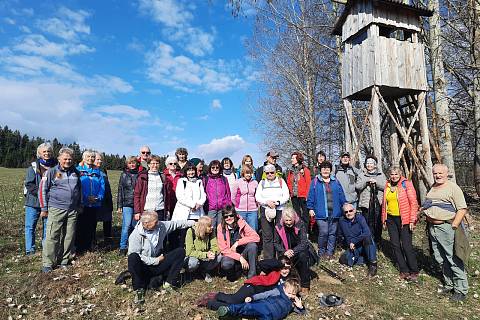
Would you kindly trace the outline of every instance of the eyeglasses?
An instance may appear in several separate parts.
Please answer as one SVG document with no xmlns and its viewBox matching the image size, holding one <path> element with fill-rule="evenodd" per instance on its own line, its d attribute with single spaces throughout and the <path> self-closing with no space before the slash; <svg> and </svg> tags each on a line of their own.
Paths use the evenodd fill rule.
<svg viewBox="0 0 480 320">
<path fill-rule="evenodd" d="M 290 270 L 291 268 L 291 266 L 287 265 L 284 266 L 280 269 L 286 269 Z"/>
<path fill-rule="evenodd" d="M 168 163 L 168 165 L 175 165 L 177 163 Z"/>
<path fill-rule="evenodd" d="M 275 174 L 275 172 L 266 172 L 266 174 Z"/>
<path fill-rule="evenodd" d="M 211 168 L 212 170 L 219 169 L 221 168 L 217 166 L 212 166 Z"/>
<path fill-rule="evenodd" d="M 141 151 L 141 154 L 147 154 L 148 155 L 152 153 L 149 151 Z"/>
<path fill-rule="evenodd" d="M 228 214 L 223 216 L 224 218 L 225 219 L 230 218 L 234 218 L 235 216 L 235 214 Z"/>
<path fill-rule="evenodd" d="M 350 213 L 356 211 L 353 209 L 349 210 L 344 211 L 344 213 Z"/>
</svg>

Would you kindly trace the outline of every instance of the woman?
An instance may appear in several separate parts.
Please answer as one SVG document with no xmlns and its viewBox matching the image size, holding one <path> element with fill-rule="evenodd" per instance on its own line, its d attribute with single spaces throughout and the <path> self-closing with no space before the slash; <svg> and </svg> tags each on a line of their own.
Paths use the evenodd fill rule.
<svg viewBox="0 0 480 320">
<path fill-rule="evenodd" d="M 205 188 L 207 199 L 205 207 L 206 207 L 208 214 L 212 219 L 214 229 L 216 230 L 217 226 L 220 222 L 222 209 L 231 204 L 231 193 L 229 184 L 226 177 L 223 174 L 221 164 L 219 160 L 214 160 L 209 163 L 208 173 L 203 180 L 203 184 Z"/>
<path fill-rule="evenodd" d="M 260 206 L 260 218 L 263 242 L 263 255 L 264 259 L 274 258 L 274 251 L 273 240 L 275 224 L 280 220 L 282 211 L 289 198 L 289 193 L 288 186 L 282 178 L 276 176 L 276 169 L 274 165 L 270 164 L 263 167 L 266 175 L 266 179 L 261 180 L 257 189 L 255 197 Z"/>
<path fill-rule="evenodd" d="M 232 194 L 234 194 L 234 189 L 233 191 L 235 180 L 236 182 L 237 177 L 233 163 L 231 159 L 227 157 L 226 157 L 221 160 L 222 167 L 222 174 L 227 178 L 230 188 L 231 195 Z"/>
<path fill-rule="evenodd" d="M 412 233 L 415 228 L 418 210 L 418 206 L 416 192 L 411 181 L 402 176 L 401 169 L 397 166 L 392 166 L 389 171 L 389 178 L 385 184 L 382 209 L 382 221 L 383 225 L 388 231 L 395 257 L 397 263 L 400 271 L 400 279 L 417 281 L 419 271 L 412 243 Z"/>
<path fill-rule="evenodd" d="M 324 151 L 318 151 L 316 155 L 316 163 L 314 167 L 314 176 L 320 174 L 320 164 L 322 164 L 325 160 L 326 162 L 326 155 Z"/>
<path fill-rule="evenodd" d="M 83 162 L 76 168 L 80 173 L 80 177 L 82 185 L 83 212 L 78 217 L 77 228 L 76 232 L 79 236 L 76 239 L 76 249 L 78 254 L 81 254 L 87 251 L 91 251 L 96 230 L 97 218 L 98 211 L 101 210 L 102 202 L 105 195 L 105 183 L 104 176 L 95 165 L 95 151 L 91 150 L 87 150 L 82 154 Z"/>
<path fill-rule="evenodd" d="M 152 282 L 159 283 L 163 282 L 163 289 L 169 291 L 173 290 L 172 286 L 176 285 L 185 257 L 185 248 L 177 248 L 164 254 L 163 246 L 165 238 L 169 233 L 177 229 L 189 227 L 193 225 L 193 221 L 158 221 L 158 214 L 155 212 L 145 211 L 140 218 L 140 223 L 138 223 L 129 238 L 128 261 L 128 270 L 132 276 L 132 285 L 135 292 L 134 299 L 135 304 L 144 303 L 147 286 Z"/>
<path fill-rule="evenodd" d="M 144 211 L 156 211 L 161 222 L 165 220 L 164 202 L 165 196 L 165 187 L 164 189 L 165 178 L 163 174 L 159 172 L 161 158 L 154 154 L 148 161 L 149 170 L 140 172 L 137 179 L 134 194 L 134 218 L 137 222 Z"/>
<path fill-rule="evenodd" d="M 243 165 L 242 167 L 241 178 L 236 181 L 234 187 L 234 193 L 231 195 L 234 197 L 233 201 L 235 205 L 235 208 L 239 215 L 247 222 L 250 227 L 256 231 L 258 230 L 258 206 L 255 197 L 256 190 L 258 186 L 258 182 L 253 178 L 253 171 L 252 166 L 248 165 Z"/>
<path fill-rule="evenodd" d="M 256 175 L 256 170 L 253 163 L 253 157 L 252 159 L 251 155 L 246 155 L 244 156 L 243 156 L 241 164 L 238 168 L 236 173 L 237 175 L 237 177 L 241 177 L 242 175 L 241 176 L 243 166 L 247 165 L 252 167 L 254 180 Z"/>
<path fill-rule="evenodd" d="M 285 208 L 282 213 L 282 217 L 275 227 L 274 245 L 277 255 L 280 256 L 284 255 L 290 259 L 298 272 L 300 279 L 301 291 L 303 295 L 309 294 L 310 286 L 309 246 L 308 238 L 305 224 L 303 222 L 298 216 L 294 209 L 290 208 Z"/>
<path fill-rule="evenodd" d="M 186 246 L 186 268 L 188 272 L 193 272 L 199 270 L 204 276 L 206 282 L 208 283 L 212 282 L 212 278 L 211 274 L 218 265 L 221 259 L 217 242 L 217 240 L 213 231 L 212 220 L 209 216 L 201 216 L 195 225 L 188 229 L 186 233 L 185 248 Z"/>
<path fill-rule="evenodd" d="M 310 185 L 307 201 L 307 206 L 310 216 L 315 218 L 319 233 L 318 236 L 318 255 L 328 259 L 332 258 L 335 249 L 338 221 L 343 213 L 342 207 L 346 201 L 344 192 L 342 186 L 335 177 L 331 176 L 332 166 L 330 161 L 325 161 L 319 166 L 320 174 L 316 176 Z"/>
<path fill-rule="evenodd" d="M 188 157 L 188 152 L 186 148 L 182 147 L 176 149 L 175 156 L 177 157 L 178 163 L 177 161 L 177 166 L 178 170 L 182 171 L 184 166 L 186 165 Z"/>
<path fill-rule="evenodd" d="M 178 161 L 176 157 L 172 156 L 168 156 L 165 161 L 165 168 L 163 172 L 165 179 L 165 187 L 164 185 L 165 193 L 165 208 L 166 220 L 170 220 L 174 210 L 177 201 L 176 194 L 176 189 L 178 181 L 182 176 L 182 171 L 177 169 L 177 163 Z"/>
<path fill-rule="evenodd" d="M 219 248 L 222 255 L 221 268 L 226 271 L 228 280 L 232 281 L 236 280 L 238 266 L 240 265 L 242 270 L 248 270 L 248 278 L 253 277 L 256 273 L 257 244 L 260 240 L 259 235 L 239 216 L 231 205 L 227 205 L 222 211 L 222 221 L 217 227 L 217 239 Z"/>
<path fill-rule="evenodd" d="M 361 173 L 357 179 L 356 188 L 359 192 L 359 201 L 358 206 L 368 225 L 375 242 L 378 247 L 381 243 L 382 226 L 381 219 L 381 204 L 383 200 L 383 192 L 386 181 L 386 177 L 378 167 L 376 156 L 370 155 L 366 157 L 364 165 L 365 171 Z"/>
<path fill-rule="evenodd" d="M 118 213 L 122 215 L 122 227 L 120 243 L 120 254 L 125 256 L 127 252 L 128 237 L 135 226 L 137 221 L 133 218 L 134 212 L 134 191 L 138 175 L 139 163 L 134 155 L 126 159 L 126 167 L 120 176 L 118 186 L 117 209 Z"/>
<path fill-rule="evenodd" d="M 57 160 L 53 156 L 53 149 L 50 143 L 42 143 L 37 148 L 37 157 L 36 161 L 32 162 L 30 167 L 27 169 L 24 186 L 25 206 L 25 252 L 26 256 L 35 254 L 36 249 L 35 240 L 36 227 L 39 217 L 42 221 L 42 240 L 45 239 L 47 222 L 47 217 L 41 215 L 41 210 L 39 198 L 39 191 L 42 178 L 46 173 L 49 168 L 53 167 L 57 164 Z"/>
<path fill-rule="evenodd" d="M 288 276 L 292 276 L 292 262 L 287 256 L 282 256 L 278 259 L 272 259 L 262 260 L 258 262 L 258 266 L 261 271 L 260 275 L 258 275 L 246 280 L 242 286 L 234 293 L 230 294 L 220 292 L 206 293 L 197 303 L 198 306 L 206 306 L 212 310 L 216 310 L 221 306 L 227 306 L 231 304 L 243 303 L 247 297 L 251 297 L 256 294 L 270 290 L 284 283 Z"/>
<path fill-rule="evenodd" d="M 197 176 L 202 179 L 203 179 L 205 175 L 204 168 L 204 160 L 203 160 L 199 158 L 193 158 L 189 160 L 189 162 L 196 166 L 197 170 Z"/>
<path fill-rule="evenodd" d="M 42 180 L 42 187 L 39 191 L 41 200 L 40 203 L 43 216 L 48 216 L 46 237 L 44 243 L 42 255 L 42 271 L 45 273 L 51 272 L 56 265 L 60 262 L 61 268 L 67 268 L 71 261 L 73 254 L 73 249 L 78 210 L 79 211 L 81 207 L 81 185 L 80 172 L 75 169 L 74 164 L 74 153 L 72 149 L 64 147 L 60 149 L 58 158 L 59 164 L 49 169 Z"/>
<path fill-rule="evenodd" d="M 196 173 L 197 173 L 196 168 L 193 164 L 187 163 L 184 167 L 184 177 L 179 180 L 176 187 L 176 193 L 177 203 L 173 212 L 172 221 L 185 220 L 192 220 L 196 221 L 201 217 L 205 215 L 203 208 L 203 206 L 206 200 L 206 196 L 203 185 L 202 180 L 198 179 Z M 186 230 L 180 230 L 177 239 L 173 239 L 173 241 L 177 240 L 177 245 L 183 248 L 185 243 Z M 171 238 L 174 238 L 173 234 Z"/>
<path fill-rule="evenodd" d="M 113 205 L 112 194 L 110 185 L 106 169 L 102 169 L 103 159 L 103 155 L 97 151 L 95 154 L 95 160 L 94 164 L 100 171 L 102 175 L 105 182 L 105 193 L 100 210 L 97 211 L 97 215 L 96 219 L 98 223 L 101 221 L 103 225 L 104 243 L 105 245 L 110 246 L 112 243 L 112 219 Z"/>
<path fill-rule="evenodd" d="M 287 176 L 287 183 L 289 190 L 293 207 L 306 226 L 310 225 L 309 224 L 310 218 L 306 205 L 306 200 L 310 186 L 311 178 L 310 170 L 308 168 L 304 163 L 304 157 L 302 153 L 298 152 L 294 152 L 291 156 L 291 160 L 292 166 L 288 171 Z"/>
</svg>

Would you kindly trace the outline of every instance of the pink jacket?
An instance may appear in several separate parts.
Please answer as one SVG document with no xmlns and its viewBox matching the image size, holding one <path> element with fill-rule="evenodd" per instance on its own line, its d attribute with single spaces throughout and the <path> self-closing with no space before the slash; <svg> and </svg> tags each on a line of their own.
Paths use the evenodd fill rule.
<svg viewBox="0 0 480 320">
<path fill-rule="evenodd" d="M 418 210 L 419 208 L 417 200 L 416 192 L 412 183 L 412 182 L 403 177 L 402 176 L 397 184 L 397 199 L 399 204 L 399 208 L 401 219 L 402 225 L 404 225 L 412 223 L 416 223 Z M 385 222 L 387 218 L 387 214 L 386 209 L 387 205 L 386 201 L 387 189 L 390 185 L 390 182 L 387 180 L 384 190 L 384 197 L 382 207 L 382 222 Z"/>
<path fill-rule="evenodd" d="M 230 249 L 230 232 L 227 230 L 224 232 L 222 224 L 217 225 L 217 238 L 218 246 L 222 255 L 233 259 L 239 261 L 241 256 L 242 255 Z M 239 227 L 240 240 L 239 238 L 238 242 L 239 246 L 245 245 L 252 242 L 260 242 L 260 237 L 239 215 L 237 223 Z"/>
<path fill-rule="evenodd" d="M 235 197 L 233 200 L 233 202 L 237 211 L 255 211 L 259 208 L 255 199 L 255 194 L 258 184 L 258 183 L 255 179 L 251 179 L 247 182 L 245 178 L 240 178 L 235 181 L 234 189 L 235 191 L 234 193 Z"/>
</svg>

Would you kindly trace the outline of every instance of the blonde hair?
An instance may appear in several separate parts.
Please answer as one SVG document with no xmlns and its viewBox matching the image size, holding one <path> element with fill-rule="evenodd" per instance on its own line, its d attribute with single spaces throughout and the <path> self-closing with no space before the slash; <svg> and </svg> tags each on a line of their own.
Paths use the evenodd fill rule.
<svg viewBox="0 0 480 320">
<path fill-rule="evenodd" d="M 136 157 L 134 156 L 128 156 L 130 157 L 126 158 L 125 163 L 125 165 L 127 165 L 132 162 L 135 162 L 138 167 L 138 162 Z"/>
<path fill-rule="evenodd" d="M 300 285 L 299 280 L 293 277 L 289 277 L 284 283 L 284 287 L 287 288 L 289 287 L 294 290 L 293 291 L 292 293 L 297 294 L 300 292 Z"/>
<path fill-rule="evenodd" d="M 253 169 L 251 165 L 247 165 L 243 164 L 242 163 L 241 176 L 244 177 L 244 175 L 248 172 L 253 174 Z"/>
<path fill-rule="evenodd" d="M 297 220 L 298 216 L 296 212 L 293 208 L 287 207 L 282 212 L 282 220 L 287 219 L 285 218 L 291 219 L 295 221 Z"/>
<path fill-rule="evenodd" d="M 252 167 L 253 165 L 253 160 L 252 156 L 247 154 L 248 155 L 244 155 L 242 159 L 242 163 L 241 161 L 242 166 L 244 165 L 246 160 L 249 159 L 250 159 Z"/>
<path fill-rule="evenodd" d="M 212 219 L 207 216 L 203 216 L 199 218 L 198 222 L 196 222 L 194 231 L 196 237 L 204 241 L 207 237 L 207 231 L 212 225 Z"/>
</svg>

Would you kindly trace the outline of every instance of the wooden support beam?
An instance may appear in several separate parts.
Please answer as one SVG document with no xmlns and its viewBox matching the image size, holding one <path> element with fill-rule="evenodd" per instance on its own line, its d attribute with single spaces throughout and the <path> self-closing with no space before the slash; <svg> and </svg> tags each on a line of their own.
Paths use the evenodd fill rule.
<svg viewBox="0 0 480 320">
<path fill-rule="evenodd" d="M 375 85 L 372 89 L 371 109 L 370 122 L 369 120 L 371 140 L 373 148 L 373 152 L 378 161 L 377 163 L 381 166 L 383 162 L 382 161 L 381 135 L 381 131 L 380 124 L 381 124 L 380 117 L 379 100 L 379 96 L 377 95 L 378 89 Z"/>
<path fill-rule="evenodd" d="M 410 135 L 412 131 L 414 125 L 417 120 L 418 117 L 421 109 L 423 105 L 419 105 L 412 119 L 411 119 L 409 127 L 407 131 L 407 137 L 410 137 Z M 405 146 L 405 142 L 403 142 L 399 152 L 399 156 L 400 158 L 403 153 L 406 145 Z"/>
</svg>

